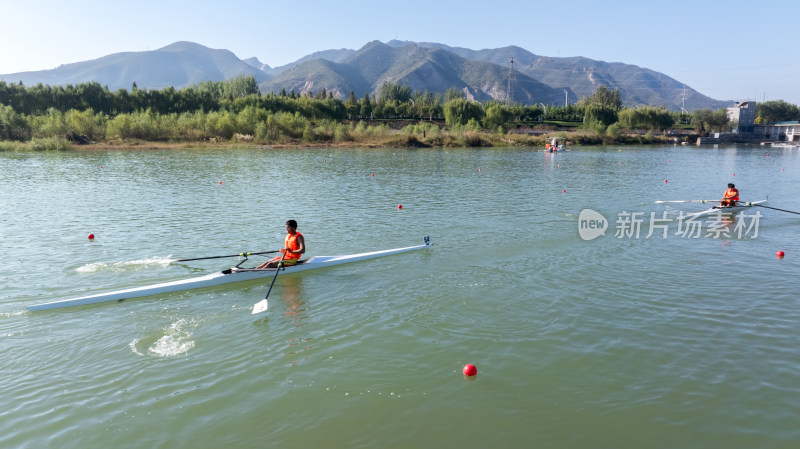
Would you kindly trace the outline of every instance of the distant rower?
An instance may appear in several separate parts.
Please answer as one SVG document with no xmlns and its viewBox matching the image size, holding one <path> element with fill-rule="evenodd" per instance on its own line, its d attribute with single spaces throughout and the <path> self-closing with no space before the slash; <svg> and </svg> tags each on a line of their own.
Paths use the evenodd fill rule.
<svg viewBox="0 0 800 449">
<path fill-rule="evenodd" d="M 739 199 L 739 191 L 735 187 L 734 183 L 729 183 L 728 188 L 725 192 L 723 197 L 719 206 L 728 207 L 736 206 L 736 204 Z"/>
</svg>

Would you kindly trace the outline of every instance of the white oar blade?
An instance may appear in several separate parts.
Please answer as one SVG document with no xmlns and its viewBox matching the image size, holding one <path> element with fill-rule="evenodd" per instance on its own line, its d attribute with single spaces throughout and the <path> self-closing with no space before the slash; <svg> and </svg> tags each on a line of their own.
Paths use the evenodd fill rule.
<svg viewBox="0 0 800 449">
<path fill-rule="evenodd" d="M 252 314 L 257 314 L 266 311 L 268 307 L 268 304 L 267 299 L 265 299 L 255 304 L 252 311 Z"/>
</svg>

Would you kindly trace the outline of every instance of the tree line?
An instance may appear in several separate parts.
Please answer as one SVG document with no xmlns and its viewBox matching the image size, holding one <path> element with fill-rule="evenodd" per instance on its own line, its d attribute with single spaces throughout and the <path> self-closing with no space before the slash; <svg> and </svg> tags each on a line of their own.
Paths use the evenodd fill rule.
<svg viewBox="0 0 800 449">
<path fill-rule="evenodd" d="M 565 106 L 507 104 L 496 101 L 480 103 L 468 99 L 462 91 L 452 88 L 442 94 L 414 90 L 407 86 L 385 83 L 377 95 L 366 94 L 359 99 L 352 90 L 346 100 L 336 99 L 331 91 L 285 92 L 261 94 L 253 76 L 243 76 L 228 81 L 206 82 L 178 90 L 171 87 L 158 90 L 139 89 L 134 82 L 130 91 L 123 89 L 112 91 L 96 82 L 62 86 L 37 85 L 32 87 L 0 81 L 0 140 L 25 140 L 76 134 L 86 136 L 91 140 L 136 139 L 160 141 L 179 140 L 229 139 L 240 133 L 267 142 L 299 140 L 310 141 L 352 137 L 356 122 L 407 119 L 444 123 L 448 127 L 459 127 L 503 133 L 516 126 L 564 122 L 572 123 L 598 135 L 615 136 L 626 130 L 665 130 L 675 126 L 690 127 L 699 132 L 728 131 L 727 110 L 698 110 L 690 114 L 671 111 L 661 106 L 623 107 L 619 90 L 601 86 L 591 95 Z M 781 100 L 757 105 L 758 123 L 800 119 L 800 109 Z"/>
</svg>

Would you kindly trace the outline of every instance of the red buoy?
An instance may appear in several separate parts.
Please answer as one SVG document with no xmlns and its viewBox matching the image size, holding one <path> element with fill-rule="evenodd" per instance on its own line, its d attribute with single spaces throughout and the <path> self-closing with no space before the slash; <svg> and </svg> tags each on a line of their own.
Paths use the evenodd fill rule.
<svg viewBox="0 0 800 449">
<path fill-rule="evenodd" d="M 88 235 L 88 239 L 90 240 L 93 240 L 95 237 L 93 233 L 91 233 Z"/>
<path fill-rule="evenodd" d="M 401 204 L 397 206 L 398 209 L 402 209 L 403 207 Z"/>
<path fill-rule="evenodd" d="M 464 375 L 469 377 L 474 376 L 477 374 L 477 368 L 472 364 L 466 364 L 463 369 L 463 373 Z"/>
<path fill-rule="evenodd" d="M 776 254 L 776 257 L 780 259 L 783 259 L 785 255 L 784 251 L 779 250 Z"/>
</svg>

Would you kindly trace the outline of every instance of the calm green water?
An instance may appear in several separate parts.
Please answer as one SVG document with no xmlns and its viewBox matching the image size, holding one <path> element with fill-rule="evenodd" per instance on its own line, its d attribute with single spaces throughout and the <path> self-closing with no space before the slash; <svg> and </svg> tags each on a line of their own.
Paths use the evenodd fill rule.
<svg viewBox="0 0 800 449">
<path fill-rule="evenodd" d="M 800 316 L 798 267 L 800 216 L 772 210 L 747 211 L 722 227 L 729 235 L 686 237 L 673 222 L 664 235 L 649 213 L 676 215 L 707 209 L 707 204 L 654 204 L 655 200 L 719 199 L 729 181 L 736 182 L 746 202 L 769 198 L 772 207 L 798 211 L 799 150 L 758 148 L 608 147 L 549 154 L 531 149 L 233 150 L 105 151 L 46 154 L 0 153 L 0 241 L 3 275 L 0 285 L 0 448 L 436 447 L 647 448 L 796 448 L 800 442 Z M 277 277 L 267 313 L 252 316 L 249 309 L 266 294 L 268 280 L 70 309 L 31 313 L 24 306 L 96 292 L 196 276 L 230 266 L 236 259 L 169 264 L 168 260 L 280 248 L 287 218 L 297 219 L 311 254 L 336 255 L 415 245 L 430 234 L 435 247 L 363 263 Z M 579 213 L 592 208 L 608 221 L 606 234 L 588 242 L 578 235 Z M 642 212 L 641 234 L 625 233 L 624 217 Z M 466 380 L 460 371 L 467 362 L 478 366 L 478 376 Z"/>
</svg>

